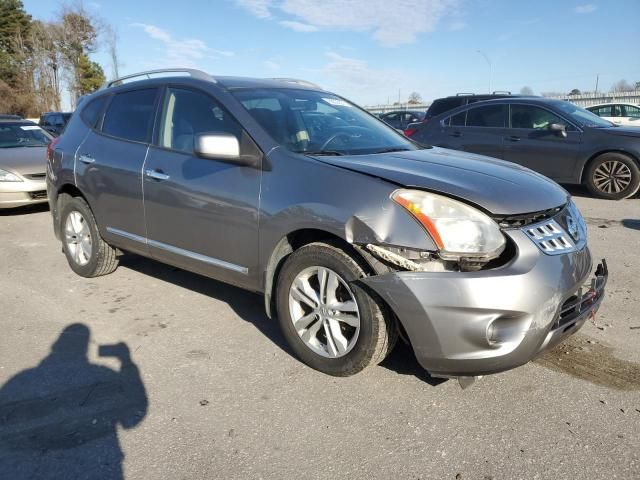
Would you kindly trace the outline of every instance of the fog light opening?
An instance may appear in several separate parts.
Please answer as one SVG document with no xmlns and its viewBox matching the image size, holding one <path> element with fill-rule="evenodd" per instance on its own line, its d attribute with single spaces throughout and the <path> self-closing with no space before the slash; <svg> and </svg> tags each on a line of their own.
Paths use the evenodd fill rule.
<svg viewBox="0 0 640 480">
<path fill-rule="evenodd" d="M 522 339 L 527 327 L 526 319 L 522 318 L 504 317 L 499 317 L 490 321 L 487 325 L 485 334 L 488 345 L 495 348 L 502 346 L 508 343 L 517 342 Z"/>
</svg>

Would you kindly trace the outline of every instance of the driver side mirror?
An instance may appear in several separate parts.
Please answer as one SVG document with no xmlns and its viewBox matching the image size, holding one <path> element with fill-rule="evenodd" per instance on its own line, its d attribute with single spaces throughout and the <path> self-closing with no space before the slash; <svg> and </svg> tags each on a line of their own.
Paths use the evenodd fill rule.
<svg viewBox="0 0 640 480">
<path fill-rule="evenodd" d="M 230 163 L 242 166 L 259 167 L 261 156 L 253 153 L 245 154 L 241 154 L 241 146 L 237 137 L 232 134 L 220 132 L 208 132 L 195 135 L 194 142 L 194 154 L 201 158 L 224 161 Z"/>
<path fill-rule="evenodd" d="M 560 137 L 565 138 L 567 137 L 566 128 L 565 126 L 560 124 L 553 123 L 548 125 L 548 130 L 552 133 Z"/>
</svg>

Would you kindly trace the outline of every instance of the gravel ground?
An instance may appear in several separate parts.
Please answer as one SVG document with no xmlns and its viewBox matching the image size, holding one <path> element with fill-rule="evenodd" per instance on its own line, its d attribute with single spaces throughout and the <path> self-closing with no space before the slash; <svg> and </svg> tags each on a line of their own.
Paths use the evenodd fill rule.
<svg viewBox="0 0 640 480">
<path fill-rule="evenodd" d="M 534 362 L 510 372 L 486 377 L 464 392 L 455 381 L 435 381 L 421 370 L 408 348 L 400 345 L 386 362 L 352 378 L 333 378 L 308 369 L 291 355 L 275 323 L 265 317 L 260 296 L 138 257 L 125 257 L 115 274 L 97 279 L 82 279 L 71 272 L 52 232 L 49 212 L 42 208 L 0 213 L 0 478 L 197 479 L 314 478 L 480 479 L 639 478 L 640 472 L 640 303 L 636 297 L 640 292 L 640 199 L 612 202 L 590 199 L 579 189 L 575 199 L 588 221 L 590 245 L 595 258 L 606 257 L 611 271 L 607 295 L 597 318 L 564 344 Z"/>
</svg>

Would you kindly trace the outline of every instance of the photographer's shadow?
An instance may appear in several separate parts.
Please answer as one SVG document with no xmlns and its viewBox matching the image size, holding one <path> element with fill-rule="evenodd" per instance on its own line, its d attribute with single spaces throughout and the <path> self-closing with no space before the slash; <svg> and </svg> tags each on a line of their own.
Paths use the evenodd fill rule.
<svg viewBox="0 0 640 480">
<path fill-rule="evenodd" d="M 131 359 L 127 345 L 123 343 L 100 347 L 100 356 L 116 357 L 120 362 L 120 370 L 89 363 L 87 356 L 90 336 L 89 328 L 82 324 L 72 324 L 64 329 L 52 346 L 51 351 L 36 367 L 20 372 L 0 388 L 0 478 L 13 479 L 123 479 L 122 462 L 124 457 L 117 435 L 118 426 L 127 429 L 137 426 L 146 415 L 148 400 L 138 369 Z"/>
</svg>

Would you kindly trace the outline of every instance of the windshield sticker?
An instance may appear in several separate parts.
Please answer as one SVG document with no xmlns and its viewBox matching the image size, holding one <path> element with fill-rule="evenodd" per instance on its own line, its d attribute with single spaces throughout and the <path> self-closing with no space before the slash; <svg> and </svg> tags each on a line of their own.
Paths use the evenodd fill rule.
<svg viewBox="0 0 640 480">
<path fill-rule="evenodd" d="M 35 125 L 24 125 L 20 127 L 21 129 L 26 131 L 33 130 L 40 130 L 40 127 Z"/>
<path fill-rule="evenodd" d="M 331 98 L 322 98 L 322 100 L 331 105 L 336 106 L 351 107 L 351 105 L 347 102 L 343 100 L 339 99 Z"/>
</svg>

